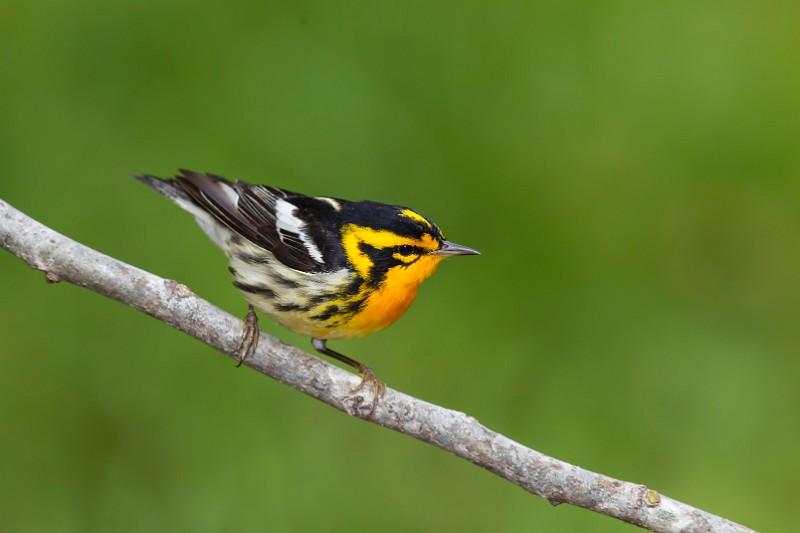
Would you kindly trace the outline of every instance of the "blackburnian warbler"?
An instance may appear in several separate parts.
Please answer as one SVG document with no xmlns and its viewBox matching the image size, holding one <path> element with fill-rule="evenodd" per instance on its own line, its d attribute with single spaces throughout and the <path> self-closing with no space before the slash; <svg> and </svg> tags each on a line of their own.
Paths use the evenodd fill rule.
<svg viewBox="0 0 800 533">
<path fill-rule="evenodd" d="M 327 347 L 327 340 L 359 338 L 384 329 L 402 316 L 414 299 L 420 284 L 432 274 L 443 259 L 449 256 L 479 254 L 476 250 L 447 241 L 438 226 L 422 215 L 406 207 L 367 201 L 350 201 L 328 197 L 312 197 L 265 185 L 252 185 L 242 181 L 230 182 L 219 176 L 182 170 L 173 180 L 146 175 L 136 177 L 194 215 L 199 226 L 229 258 L 229 269 L 236 285 L 250 304 L 240 350 L 240 363 L 254 351 L 258 340 L 257 320 L 254 307 L 294 332 L 310 337 L 315 350 L 356 368 L 362 379 L 357 391 L 367 385 L 372 391 L 372 411 L 386 388 L 369 367 Z"/>
</svg>

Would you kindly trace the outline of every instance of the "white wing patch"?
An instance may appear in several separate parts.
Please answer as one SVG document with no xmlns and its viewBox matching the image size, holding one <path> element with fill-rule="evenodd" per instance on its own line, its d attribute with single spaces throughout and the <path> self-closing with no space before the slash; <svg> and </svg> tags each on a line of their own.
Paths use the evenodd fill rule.
<svg viewBox="0 0 800 533">
<path fill-rule="evenodd" d="M 300 219 L 295 216 L 296 206 L 285 200 L 281 199 L 277 199 L 275 206 L 275 215 L 279 238 L 286 244 L 286 238 L 296 236 L 299 238 L 311 257 L 319 263 L 323 263 L 323 257 L 319 249 L 310 237 L 305 230 L 305 223 Z M 290 234 L 287 237 L 286 233 Z"/>
<path fill-rule="evenodd" d="M 238 206 L 239 195 L 229 184 L 221 182 L 217 182 L 220 188 L 228 198 L 234 207 Z"/>
</svg>

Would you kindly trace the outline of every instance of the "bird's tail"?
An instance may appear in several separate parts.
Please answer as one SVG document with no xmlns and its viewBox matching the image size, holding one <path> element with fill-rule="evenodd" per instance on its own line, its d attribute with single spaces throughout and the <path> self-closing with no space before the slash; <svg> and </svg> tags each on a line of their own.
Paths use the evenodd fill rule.
<svg viewBox="0 0 800 533">
<path fill-rule="evenodd" d="M 180 203 L 180 201 L 190 201 L 189 197 L 180 188 L 176 186 L 176 181 L 173 179 L 164 179 L 152 175 L 136 174 L 132 177 L 142 182 L 176 203 Z"/>
<path fill-rule="evenodd" d="M 237 206 L 239 197 L 234 184 L 217 175 L 201 173 L 181 169 L 174 179 L 165 179 L 150 175 L 134 175 L 134 177 L 163 195 L 185 210 L 194 215 L 199 225 L 219 246 L 223 248 L 231 230 L 236 231 L 241 227 L 247 228 L 246 222 L 238 211 Z"/>
</svg>

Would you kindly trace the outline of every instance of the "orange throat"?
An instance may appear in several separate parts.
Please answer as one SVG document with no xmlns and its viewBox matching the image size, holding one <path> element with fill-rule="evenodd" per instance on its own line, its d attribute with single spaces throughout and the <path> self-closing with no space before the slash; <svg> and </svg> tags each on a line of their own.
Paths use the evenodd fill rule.
<svg viewBox="0 0 800 533">
<path fill-rule="evenodd" d="M 413 264 L 406 267 L 400 266 L 389 270 L 380 288 L 371 293 L 367 298 L 363 307 L 344 327 L 351 338 L 362 337 L 381 330 L 392 324 L 402 316 L 410 306 L 417 294 L 420 284 L 426 279 L 432 275 L 443 258 L 435 256 L 424 256 Z"/>
</svg>

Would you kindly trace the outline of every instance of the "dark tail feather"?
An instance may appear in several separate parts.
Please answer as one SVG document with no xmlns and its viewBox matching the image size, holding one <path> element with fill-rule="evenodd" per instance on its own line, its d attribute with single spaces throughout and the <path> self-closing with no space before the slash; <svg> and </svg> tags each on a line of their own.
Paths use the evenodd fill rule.
<svg viewBox="0 0 800 533">
<path fill-rule="evenodd" d="M 197 216 L 209 215 L 222 225 L 252 240 L 257 238 L 257 229 L 237 209 L 238 195 L 233 184 L 221 177 L 211 174 L 197 173 L 192 171 L 181 169 L 174 179 L 164 179 L 149 175 L 135 175 L 134 177 L 162 194 L 184 209 Z"/>
<path fill-rule="evenodd" d="M 182 200 L 188 200 L 187 195 L 176 186 L 175 180 L 171 179 L 163 179 L 150 175 L 136 174 L 132 176 L 173 201 Z"/>
<path fill-rule="evenodd" d="M 173 201 L 185 200 L 213 213 L 221 208 L 225 212 L 236 212 L 235 201 L 231 201 L 230 197 L 224 194 L 220 186 L 229 186 L 232 191 L 232 184 L 222 177 L 212 174 L 198 173 L 181 168 L 175 178 L 169 179 L 160 178 L 152 175 L 140 174 L 133 174 L 134 178 L 142 182 Z"/>
</svg>

